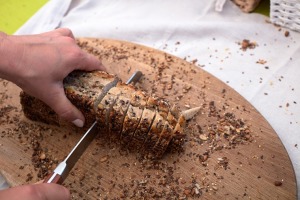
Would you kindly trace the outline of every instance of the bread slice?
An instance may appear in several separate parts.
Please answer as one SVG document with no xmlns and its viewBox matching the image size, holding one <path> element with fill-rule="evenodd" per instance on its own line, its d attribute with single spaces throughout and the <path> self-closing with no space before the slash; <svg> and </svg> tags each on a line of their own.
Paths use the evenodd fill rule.
<svg viewBox="0 0 300 200">
<path fill-rule="evenodd" d="M 185 141 L 186 135 L 184 131 L 184 129 L 186 122 L 186 121 L 183 115 L 179 116 L 178 121 L 173 130 L 171 135 L 171 139 L 170 143 L 168 147 L 168 149 L 171 149 L 173 151 L 181 151 L 184 143 Z"/>
<path fill-rule="evenodd" d="M 132 139 L 140 121 L 143 111 L 141 108 L 131 105 L 130 104 L 128 110 L 124 119 L 123 126 L 121 134 L 121 143 L 123 146 L 127 146 L 131 143 Z M 134 149 L 136 148 L 132 149 L 129 146 L 129 150 L 136 150 Z M 132 147 L 131 144 L 130 146 Z"/>
<path fill-rule="evenodd" d="M 168 121 L 166 121 L 162 131 L 160 134 L 159 138 L 155 145 L 153 147 L 151 151 L 151 157 L 157 158 L 161 158 L 166 150 L 171 140 L 173 135 L 172 135 L 174 127 L 171 125 L 170 125 Z"/>
<path fill-rule="evenodd" d="M 114 95 L 117 97 L 115 102 L 110 111 L 109 122 L 109 131 L 112 137 L 111 139 L 116 142 L 118 142 L 120 138 L 121 132 L 123 127 L 123 123 L 130 104 L 131 97 L 135 90 L 132 86 L 129 86 L 123 83 L 119 82 L 118 84 L 109 91 L 109 93 Z"/>
<path fill-rule="evenodd" d="M 177 121 L 171 112 L 171 110 L 168 102 L 162 99 L 151 97 L 149 97 L 147 104 L 147 108 L 148 106 L 151 110 L 155 109 L 160 116 L 164 119 L 163 125 L 159 125 L 163 127 L 160 129 L 154 129 L 152 126 L 151 128 L 147 134 L 148 139 L 146 140 L 145 145 L 145 149 L 143 150 L 143 154 L 149 158 L 157 158 L 161 157 L 167 148 L 168 145 L 171 139 L 173 127 L 177 124 Z M 158 121 L 154 121 L 152 125 L 159 126 L 154 124 Z M 157 130 L 154 134 L 153 130 Z"/>
<path fill-rule="evenodd" d="M 152 151 L 153 148 L 158 141 L 160 137 L 160 135 L 164 127 L 166 120 L 156 111 L 155 117 L 152 124 L 150 129 L 148 133 L 147 134 L 147 138 L 143 146 L 142 153 L 145 154 L 145 153 L 147 154 Z"/>
<path fill-rule="evenodd" d="M 146 140 L 154 119 L 155 117 L 156 112 L 152 110 L 145 108 L 144 109 L 142 115 L 142 116 L 138 125 L 131 140 L 131 143 L 135 146 L 136 150 L 139 150 L 144 144 Z M 132 148 L 133 150 L 133 147 Z"/>
<path fill-rule="evenodd" d="M 120 134 L 120 133 L 122 130 L 123 123 L 127 112 L 130 104 L 130 99 L 125 97 L 121 95 L 116 96 L 118 97 L 116 101 L 111 110 L 110 115 L 110 123 L 109 130 L 110 132 L 114 132 Z"/>
<path fill-rule="evenodd" d="M 160 135 L 160 137 L 159 139 L 153 148 L 151 155 L 152 157 L 159 158 L 163 156 L 163 154 L 166 150 L 173 136 L 175 128 L 178 122 L 177 120 L 172 113 L 172 110 L 170 109 L 166 118 L 166 121 L 163 129 Z M 176 130 L 181 126 L 178 125 L 177 129 Z"/>
<path fill-rule="evenodd" d="M 116 101 L 118 97 L 118 96 L 115 95 L 108 92 L 102 99 L 98 105 L 95 111 L 96 113 L 96 119 L 99 125 L 100 128 L 107 133 L 109 133 L 109 123 L 110 113 L 112 108 Z"/>
<path fill-rule="evenodd" d="M 144 108 L 146 107 L 148 98 L 149 98 L 144 91 L 138 90 L 133 86 L 131 85 L 119 85 L 119 88 L 123 86 L 122 91 L 128 95 L 130 95 L 130 105 L 128 108 L 128 110 L 124 119 L 123 126 L 121 134 L 121 141 L 123 145 L 127 147 L 130 151 L 134 151 L 137 147 L 134 143 L 134 134 L 136 130 L 137 130 L 143 115 Z"/>
</svg>

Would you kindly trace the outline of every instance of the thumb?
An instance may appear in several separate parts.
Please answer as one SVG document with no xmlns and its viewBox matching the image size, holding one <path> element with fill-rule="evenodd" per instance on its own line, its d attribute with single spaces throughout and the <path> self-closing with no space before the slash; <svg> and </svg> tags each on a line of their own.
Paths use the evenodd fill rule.
<svg viewBox="0 0 300 200">
<path fill-rule="evenodd" d="M 57 184 L 52 184 L 45 183 L 41 184 L 27 185 L 15 187 L 6 190 L 0 191 L 0 199 L 4 199 L 17 200 L 21 198 L 21 199 L 26 200 L 69 200 L 70 198 L 70 192 L 66 188 L 62 186 Z"/>
</svg>

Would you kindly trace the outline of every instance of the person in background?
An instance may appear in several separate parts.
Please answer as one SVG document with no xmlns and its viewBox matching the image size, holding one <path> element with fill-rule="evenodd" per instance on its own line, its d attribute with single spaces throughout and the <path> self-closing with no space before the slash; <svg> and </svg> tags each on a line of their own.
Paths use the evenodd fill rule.
<svg viewBox="0 0 300 200">
<path fill-rule="evenodd" d="M 64 28 L 60 28 L 49 32 L 33 35 L 24 35 L 20 36 L 10 35 L 0 32 L 0 78 L 13 82 L 29 94 L 41 100 L 51 107 L 60 117 L 74 124 L 79 127 L 83 127 L 85 120 L 83 114 L 69 101 L 65 95 L 63 85 L 63 79 L 71 72 L 75 70 L 83 70 L 87 71 L 100 70 L 105 70 L 105 68 L 97 58 L 81 50 L 77 45 L 71 30 Z M 0 200 L 4 199 L 15 200 L 19 199 L 26 200 L 61 200 L 70 199 L 70 194 L 67 188 L 57 184 L 39 183 L 41 184 L 24 185 L 0 191 Z"/>
</svg>

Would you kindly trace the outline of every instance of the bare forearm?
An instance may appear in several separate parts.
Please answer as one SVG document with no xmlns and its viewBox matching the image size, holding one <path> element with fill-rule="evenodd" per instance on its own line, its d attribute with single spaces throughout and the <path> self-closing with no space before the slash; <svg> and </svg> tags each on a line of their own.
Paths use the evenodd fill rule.
<svg viewBox="0 0 300 200">
<path fill-rule="evenodd" d="M 17 43 L 13 42 L 10 38 L 12 36 L 9 36 L 2 32 L 0 32 L 0 78 L 3 78 L 12 81 L 12 76 L 15 75 L 16 77 L 17 68 L 16 70 L 17 65 L 16 64 L 18 59 L 21 55 L 20 54 L 21 49 L 17 47 Z"/>
</svg>

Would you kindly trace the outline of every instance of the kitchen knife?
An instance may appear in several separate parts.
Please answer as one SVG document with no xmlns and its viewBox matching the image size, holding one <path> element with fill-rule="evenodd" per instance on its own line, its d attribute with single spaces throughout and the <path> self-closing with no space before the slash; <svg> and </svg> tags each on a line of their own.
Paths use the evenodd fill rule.
<svg viewBox="0 0 300 200">
<path fill-rule="evenodd" d="M 43 182 L 46 183 L 55 183 L 60 184 L 64 181 L 71 170 L 76 163 L 79 159 L 85 150 L 93 140 L 97 134 L 98 133 L 97 128 L 97 122 L 96 120 L 83 136 L 71 151 L 64 161 L 61 162 L 54 170 Z M 140 71 L 136 71 L 128 80 L 125 84 L 135 84 L 141 78 L 142 74 Z"/>
</svg>

